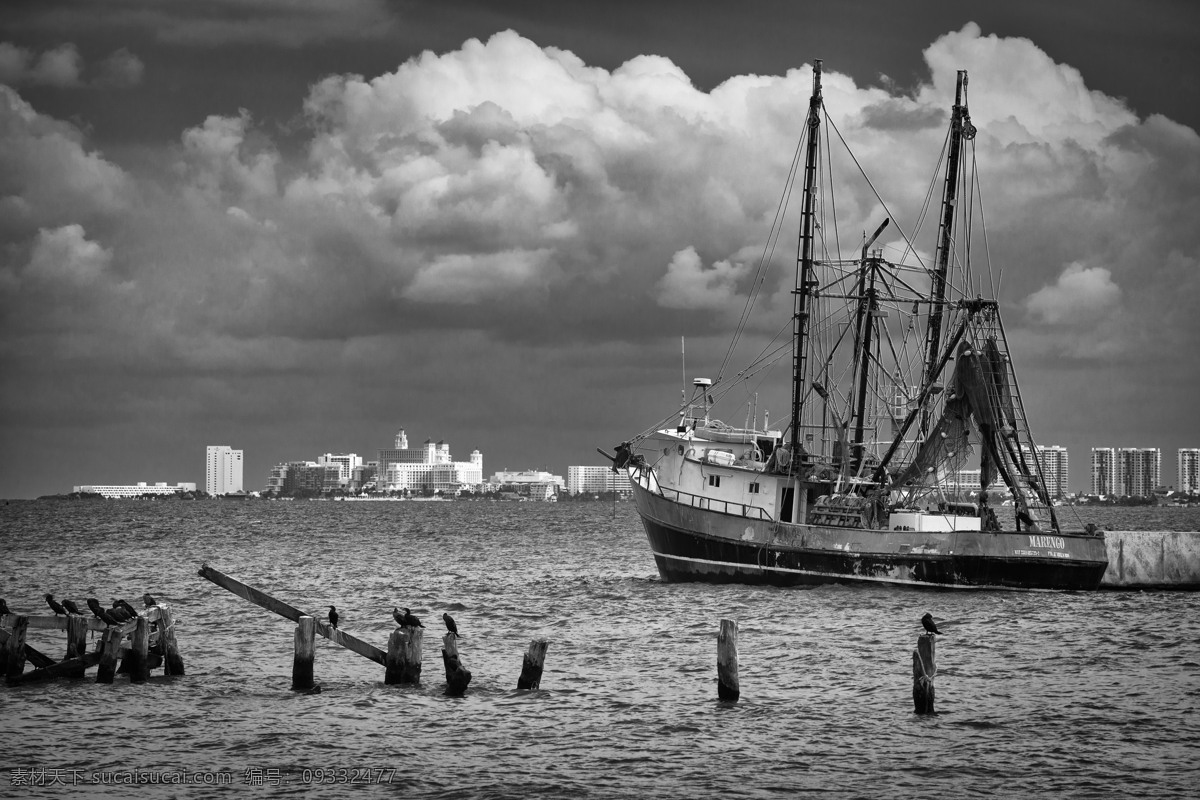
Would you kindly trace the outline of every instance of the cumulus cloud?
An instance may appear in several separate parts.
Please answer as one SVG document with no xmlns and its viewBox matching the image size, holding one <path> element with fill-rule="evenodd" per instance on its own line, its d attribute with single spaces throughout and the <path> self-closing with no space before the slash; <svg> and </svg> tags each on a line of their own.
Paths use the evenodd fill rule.
<svg viewBox="0 0 1200 800">
<path fill-rule="evenodd" d="M 12 89 L 0 84 L 0 207 L 5 213 L 0 216 L 0 240 L 29 239 L 39 228 L 74 223 L 86 223 L 100 216 L 109 216 L 125 208 L 130 200 L 131 183 L 126 173 L 99 153 L 86 147 L 83 133 L 70 124 L 39 114 Z"/>
<path fill-rule="evenodd" d="M 662 307 L 681 309 L 732 309 L 734 305 L 737 281 L 747 272 L 744 265 L 735 265 L 726 260 L 719 261 L 706 269 L 694 247 L 689 247 L 675 253 L 667 267 L 667 271 L 658 284 L 657 301 Z"/>
<path fill-rule="evenodd" d="M 74 44 L 70 42 L 36 55 L 32 50 L 0 41 L 0 82 L 15 87 L 35 85 L 71 88 L 85 85 L 83 78 L 85 67 L 83 58 Z M 97 65 L 97 73 L 90 83 L 101 88 L 128 88 L 141 83 L 144 73 L 144 63 L 126 48 L 118 48 Z"/>
<path fill-rule="evenodd" d="M 25 84 L 71 87 L 80 85 L 80 76 L 84 64 L 75 44 L 67 43 L 43 52 L 35 57 L 32 51 L 5 42 L 0 44 L 0 81 L 13 86 Z"/>
<path fill-rule="evenodd" d="M 141 84 L 145 71 L 144 62 L 126 48 L 121 48 L 108 55 L 98 66 L 99 73 L 95 81 L 98 86 L 109 88 L 128 88 Z"/>
<path fill-rule="evenodd" d="M 1043 287 L 1029 296 L 1025 302 L 1026 309 L 1035 320 L 1049 325 L 1068 325 L 1094 322 L 1097 317 L 1115 309 L 1120 301 L 1122 293 L 1120 287 L 1113 282 L 1110 270 L 1100 267 L 1087 267 L 1081 263 L 1075 262 L 1067 266 L 1059 276 L 1055 284 Z"/>
</svg>

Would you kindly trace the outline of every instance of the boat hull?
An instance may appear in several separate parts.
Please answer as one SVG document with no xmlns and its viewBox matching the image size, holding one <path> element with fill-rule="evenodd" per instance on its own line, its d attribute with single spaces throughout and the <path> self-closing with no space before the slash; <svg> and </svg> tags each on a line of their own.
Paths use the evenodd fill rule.
<svg viewBox="0 0 1200 800">
<path fill-rule="evenodd" d="M 632 480 L 632 485 L 637 505 L 659 572 L 665 581 L 762 584 L 783 586 L 862 582 L 946 588 L 987 589 L 1097 590 L 1108 563 L 1103 536 L 973 531 L 928 532 L 872 530 L 785 523 L 700 508 L 677 502 Z"/>
</svg>

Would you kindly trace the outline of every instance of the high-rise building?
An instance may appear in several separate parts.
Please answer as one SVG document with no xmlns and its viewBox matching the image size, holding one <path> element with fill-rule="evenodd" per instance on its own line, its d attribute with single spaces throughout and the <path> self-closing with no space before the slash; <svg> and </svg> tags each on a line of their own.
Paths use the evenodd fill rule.
<svg viewBox="0 0 1200 800">
<path fill-rule="evenodd" d="M 1091 481 L 1090 494 L 1095 495 L 1110 495 L 1116 493 L 1116 471 L 1117 467 L 1116 450 L 1112 448 L 1091 448 Z"/>
<path fill-rule="evenodd" d="M 1038 445 L 1037 451 L 1046 481 L 1046 488 L 1051 498 L 1061 499 L 1068 493 L 1069 479 L 1069 460 L 1067 448 L 1059 446 L 1042 446 Z"/>
<path fill-rule="evenodd" d="M 1182 492 L 1195 493 L 1200 492 L 1200 448 L 1179 448 L 1177 456 L 1178 460 L 1177 467 L 1177 489 Z"/>
<path fill-rule="evenodd" d="M 1092 493 L 1098 495 L 1135 496 L 1150 496 L 1161 483 L 1161 450 L 1157 448 L 1092 448 Z"/>
<path fill-rule="evenodd" d="M 355 468 L 363 466 L 362 458 L 353 453 L 347 454 L 337 454 L 327 453 L 317 458 L 316 463 L 323 465 L 330 465 L 337 466 L 339 470 L 339 479 L 343 485 L 350 483 Z"/>
<path fill-rule="evenodd" d="M 233 450 L 227 446 L 207 446 L 205 491 L 210 495 L 222 495 L 232 493 L 239 493 L 243 491 L 243 450 Z"/>
<path fill-rule="evenodd" d="M 624 471 L 614 472 L 611 466 L 586 466 L 568 466 L 566 488 L 567 492 L 572 495 L 588 493 L 615 492 L 622 495 L 627 495 L 632 493 L 629 479 Z"/>
</svg>

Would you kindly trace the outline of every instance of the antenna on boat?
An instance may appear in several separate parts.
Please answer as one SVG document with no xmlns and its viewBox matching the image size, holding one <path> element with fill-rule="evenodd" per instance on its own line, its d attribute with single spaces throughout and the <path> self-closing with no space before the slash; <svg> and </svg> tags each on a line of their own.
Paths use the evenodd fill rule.
<svg viewBox="0 0 1200 800">
<path fill-rule="evenodd" d="M 686 364 L 685 341 L 685 337 L 681 336 L 681 360 L 682 372 L 681 395 L 681 404 L 686 406 L 687 400 L 687 387 Z"/>
</svg>

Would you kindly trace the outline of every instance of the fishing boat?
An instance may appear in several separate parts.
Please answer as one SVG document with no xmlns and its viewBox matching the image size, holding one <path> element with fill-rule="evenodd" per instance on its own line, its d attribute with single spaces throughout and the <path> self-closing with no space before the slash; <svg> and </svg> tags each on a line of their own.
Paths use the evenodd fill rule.
<svg viewBox="0 0 1200 800">
<path fill-rule="evenodd" d="M 823 177 L 832 172 L 822 155 L 836 126 L 826 113 L 821 90 L 821 61 L 816 61 L 808 113 L 788 181 L 803 184 L 790 327 L 732 378 L 695 378 L 691 394 L 660 423 L 605 454 L 627 477 L 659 571 L 665 581 L 731 582 L 782 585 L 868 582 L 946 588 L 1096 590 L 1108 563 L 1103 534 L 1090 524 L 1068 532 L 1060 526 L 1041 455 L 1029 430 L 992 280 L 974 274 L 969 250 L 983 213 L 975 213 L 974 127 L 967 107 L 967 73 L 960 70 L 949 128 L 925 210 L 942 187 L 934 251 L 928 264 L 901 231 L 895 259 L 872 247 L 889 224 L 890 215 L 844 259 L 826 211 L 835 205 Z M 783 430 L 773 430 L 748 402 L 746 425 L 730 425 L 715 417 L 717 405 L 736 388 L 744 393 L 754 376 L 791 355 L 791 414 Z M 751 296 L 735 339 L 755 321 Z M 977 486 L 962 481 L 971 464 L 978 464 Z M 766 254 L 780 233 L 773 225 Z"/>
</svg>

